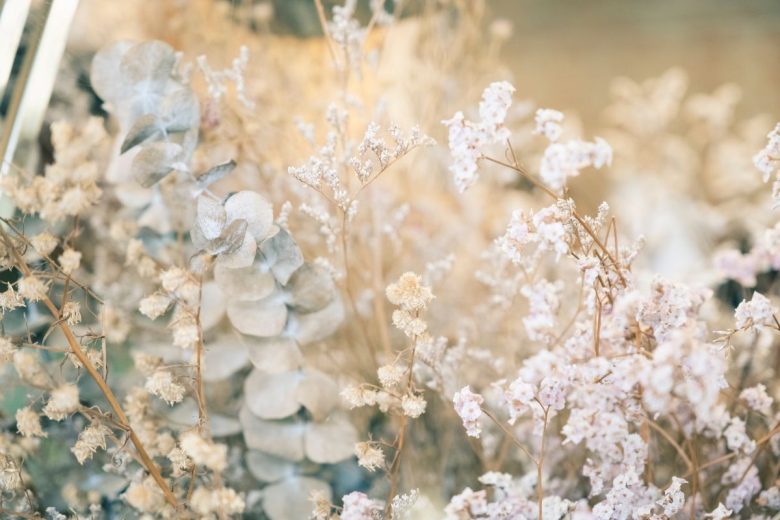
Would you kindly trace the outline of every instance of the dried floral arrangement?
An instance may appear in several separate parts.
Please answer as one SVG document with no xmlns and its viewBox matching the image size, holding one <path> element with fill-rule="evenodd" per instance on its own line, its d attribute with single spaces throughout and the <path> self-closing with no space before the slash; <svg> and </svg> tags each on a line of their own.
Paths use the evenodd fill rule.
<svg viewBox="0 0 780 520">
<path fill-rule="evenodd" d="M 432 5 L 405 19 L 403 2 L 372 2 L 369 22 L 359 23 L 354 0 L 327 10 L 316 1 L 326 47 L 307 57 L 298 48 L 279 57 L 230 22 L 212 1 L 190 5 L 248 42 L 224 70 L 213 56 L 199 55 L 199 32 L 181 30 L 179 51 L 161 40 L 117 41 L 96 52 L 89 80 L 107 115 L 51 125 L 54 159 L 39 176 L 15 168 L 0 184 L 16 211 L 0 225 L 3 383 L 12 407 L 0 435 L 0 510 L 4 518 L 245 518 L 343 520 L 404 519 L 575 519 L 772 518 L 780 513 L 780 414 L 778 408 L 776 274 L 780 266 L 780 233 L 764 183 L 775 177 L 771 199 L 780 200 L 780 123 L 772 130 L 766 116 L 735 122 L 736 86 L 686 97 L 685 75 L 677 69 L 643 83 L 617 79 L 602 135 L 585 138 L 576 118 L 514 98 L 493 53 L 512 29 L 499 20 L 483 35 L 483 4 Z M 643 220 L 623 222 L 638 186 L 653 201 L 683 200 L 714 221 L 667 234 Z M 581 176 L 612 179 L 603 197 L 616 200 L 617 212 L 578 182 Z M 672 245 L 700 232 L 710 239 L 684 259 Z M 690 284 L 668 276 L 671 264 L 700 272 Z M 444 58 L 443 51 L 464 51 L 461 60 Z M 305 82 L 318 84 L 313 96 L 299 89 Z M 180 11 L 168 14 L 173 25 L 187 15 Z M 486 48 L 476 59 L 464 50 Z M 252 13 L 260 24 L 270 13 Z"/>
</svg>

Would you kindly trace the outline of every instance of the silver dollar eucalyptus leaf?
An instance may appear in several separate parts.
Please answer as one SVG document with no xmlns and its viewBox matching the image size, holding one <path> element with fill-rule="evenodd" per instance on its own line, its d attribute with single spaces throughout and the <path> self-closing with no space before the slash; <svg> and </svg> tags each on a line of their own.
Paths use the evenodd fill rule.
<svg viewBox="0 0 780 520">
<path fill-rule="evenodd" d="M 119 68 L 123 80 L 139 85 L 139 90 L 161 91 L 170 77 L 176 61 L 175 52 L 171 46 L 161 41 L 149 41 L 135 44 L 127 50 L 122 57 Z"/>
<path fill-rule="evenodd" d="M 344 312 L 343 305 L 338 295 L 331 303 L 321 310 L 310 313 L 305 313 L 291 312 L 289 318 L 285 334 L 296 339 L 302 346 L 323 339 L 336 331 L 344 319 Z"/>
<path fill-rule="evenodd" d="M 308 313 L 320 310 L 329 304 L 334 299 L 336 292 L 335 286 L 329 273 L 323 268 L 314 264 L 306 263 L 293 273 L 285 290 L 290 294 L 292 306 L 300 313 Z"/>
<path fill-rule="evenodd" d="M 273 210 L 272 206 L 266 199 L 256 192 L 250 191 L 240 191 L 228 197 L 224 205 L 228 221 L 239 219 L 246 220 L 249 226 L 248 230 L 256 241 L 260 242 L 268 236 L 273 224 Z"/>
<path fill-rule="evenodd" d="M 187 430 L 196 427 L 199 423 L 199 415 L 198 406 L 195 400 L 188 398 L 165 412 L 166 417 L 171 421 L 173 427 L 178 430 Z M 230 417 L 210 411 L 208 425 L 210 432 L 216 437 L 221 437 L 235 435 L 242 432 L 243 427 L 239 420 L 234 417 Z"/>
<path fill-rule="evenodd" d="M 335 415 L 322 422 L 316 422 L 308 423 L 304 437 L 305 449 L 305 454 L 311 461 L 322 464 L 331 464 L 340 462 L 353 456 L 355 443 L 358 439 L 357 433 L 353 425 L 344 417 L 340 415 Z"/>
<path fill-rule="evenodd" d="M 300 381 L 296 393 L 296 397 L 299 403 L 310 412 L 315 421 L 319 421 L 324 419 L 337 407 L 339 400 L 339 388 L 336 382 L 329 376 L 319 371 L 312 369 L 306 369 L 304 372 L 305 377 Z"/>
<path fill-rule="evenodd" d="M 263 509 L 271 520 L 310 519 L 312 506 L 310 496 L 315 492 L 323 493 L 326 499 L 330 500 L 332 495 L 329 485 L 321 480 L 304 476 L 291 476 L 277 483 L 270 485 L 263 489 Z"/>
<path fill-rule="evenodd" d="M 102 48 L 95 55 L 92 61 L 90 75 L 90 82 L 93 88 L 100 98 L 108 102 L 113 103 L 127 97 L 132 87 L 125 82 L 121 80 L 120 65 L 122 57 L 134 44 L 128 41 L 118 41 Z"/>
<path fill-rule="evenodd" d="M 206 195 L 202 195 L 197 199 L 196 220 L 196 225 L 199 231 L 199 235 L 205 242 L 201 244 L 194 244 L 199 248 L 206 248 L 206 242 L 216 239 L 221 235 L 227 219 L 223 206 L 220 202 Z"/>
<path fill-rule="evenodd" d="M 214 275 L 215 279 L 222 291 L 233 299 L 240 301 L 256 301 L 267 297 L 274 291 L 276 283 L 272 274 L 266 270 L 260 262 L 256 261 L 251 266 L 243 268 L 232 269 L 219 264 L 215 266 Z"/>
<path fill-rule="evenodd" d="M 182 149 L 180 145 L 168 142 L 156 142 L 143 147 L 133 159 L 132 168 L 133 175 L 137 182 L 145 187 L 150 187 L 162 179 L 174 169 L 174 164 L 180 160 L 180 156 Z"/>
<path fill-rule="evenodd" d="M 213 382 L 222 381 L 230 377 L 248 364 L 249 360 L 248 348 L 244 341 L 236 334 L 225 334 L 212 341 L 207 341 L 202 364 L 203 369 L 203 380 L 206 382 Z"/>
<path fill-rule="evenodd" d="M 232 159 L 224 163 L 219 164 L 196 176 L 197 187 L 202 190 L 207 188 L 209 185 L 222 179 L 235 169 L 237 163 Z"/>
<path fill-rule="evenodd" d="M 282 458 L 276 457 L 260 451 L 254 450 L 248 450 L 245 461 L 250 472 L 258 481 L 269 483 L 277 482 L 295 474 L 296 464 Z"/>
<path fill-rule="evenodd" d="M 167 95 L 163 99 L 160 108 L 161 119 L 165 128 L 166 132 L 173 133 L 184 132 L 192 129 L 196 129 L 200 119 L 200 112 L 198 100 L 193 91 L 188 87 L 182 87 Z"/>
<path fill-rule="evenodd" d="M 250 374 L 245 381 L 244 389 L 246 404 L 253 414 L 263 419 L 282 419 L 294 415 L 300 408 L 300 404 L 296 397 L 298 385 L 305 376 L 302 372 L 296 371 L 272 374 L 267 374 L 255 369 Z"/>
<path fill-rule="evenodd" d="M 287 307 L 276 293 L 262 300 L 248 302 L 244 301 L 231 301 L 227 308 L 227 314 L 233 326 L 239 331 L 245 334 L 261 337 L 273 337 L 279 335 L 284 328 L 287 318 Z"/>
<path fill-rule="evenodd" d="M 239 413 L 239 420 L 243 428 L 244 439 L 248 447 L 282 458 L 295 462 L 303 460 L 304 456 L 303 439 L 307 424 L 296 419 L 279 421 L 275 420 L 264 420 L 254 415 L 248 407 L 244 406 Z"/>
<path fill-rule="evenodd" d="M 234 220 L 222 230 L 221 234 L 210 244 L 210 249 L 213 254 L 221 254 L 230 255 L 239 252 L 247 241 L 246 238 L 248 234 L 248 225 L 246 221 L 242 220 Z M 256 246 L 249 245 L 250 252 L 246 253 L 242 253 L 242 255 L 250 255 L 253 260 Z"/>
<path fill-rule="evenodd" d="M 284 372 L 294 370 L 299 368 L 303 362 L 303 356 L 297 343 L 294 339 L 281 336 L 269 338 L 257 338 L 248 345 L 250 359 L 253 365 L 261 371 L 268 373 Z"/>
<path fill-rule="evenodd" d="M 280 228 L 276 234 L 262 242 L 260 246 L 260 252 L 266 264 L 269 265 L 272 272 L 278 281 L 283 285 L 287 284 L 291 276 L 303 263 L 303 256 L 298 246 L 290 234 L 285 230 Z"/>
<path fill-rule="evenodd" d="M 301 406 L 307 409 L 316 420 L 322 420 L 331 412 L 338 402 L 338 386 L 333 379 L 321 372 L 312 369 L 296 370 L 288 372 L 268 374 L 256 369 L 246 379 L 244 387 L 247 405 L 254 414 L 263 419 L 282 419 L 297 413 Z"/>
<path fill-rule="evenodd" d="M 162 136 L 162 122 L 155 114 L 146 114 L 138 119 L 129 130 L 120 148 L 120 153 L 124 153 L 136 146 L 154 137 L 158 137 Z"/>
<path fill-rule="evenodd" d="M 231 244 L 238 245 L 226 248 L 221 246 L 213 252 L 219 255 L 216 262 L 228 268 L 242 268 L 250 266 L 255 261 L 256 251 L 256 242 L 252 237 L 248 230 L 248 223 L 243 220 L 232 221 L 225 231 L 224 235 L 233 227 L 240 224 L 244 230 L 243 238 L 239 239 L 239 234 L 229 234 L 230 239 L 221 237 L 222 244 Z"/>
<path fill-rule="evenodd" d="M 203 284 L 200 305 L 200 317 L 202 330 L 206 331 L 218 325 L 225 315 L 227 302 L 224 294 L 215 282 L 210 281 Z"/>
</svg>

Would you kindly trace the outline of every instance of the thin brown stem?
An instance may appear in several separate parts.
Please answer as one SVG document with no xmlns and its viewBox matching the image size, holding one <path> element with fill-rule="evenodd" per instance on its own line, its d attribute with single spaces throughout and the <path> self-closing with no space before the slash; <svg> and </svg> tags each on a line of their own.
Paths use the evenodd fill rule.
<svg viewBox="0 0 780 520">
<path fill-rule="evenodd" d="M 60 311 L 47 294 L 41 301 L 57 321 L 59 326 L 62 331 L 71 350 L 101 391 L 117 417 L 117 421 L 127 433 L 136 449 L 143 464 L 163 492 L 166 500 L 174 507 L 178 507 L 177 501 L 160 471 L 146 450 L 142 442 L 130 425 L 129 421 L 113 392 L 102 376 L 82 349 L 75 335 L 65 320 L 63 320 Z M 22 272 L 24 276 L 31 276 L 32 273 L 26 263 L 21 259 L 6 232 L 0 226 L 0 233 L 6 245 L 15 257 L 17 266 Z"/>
</svg>

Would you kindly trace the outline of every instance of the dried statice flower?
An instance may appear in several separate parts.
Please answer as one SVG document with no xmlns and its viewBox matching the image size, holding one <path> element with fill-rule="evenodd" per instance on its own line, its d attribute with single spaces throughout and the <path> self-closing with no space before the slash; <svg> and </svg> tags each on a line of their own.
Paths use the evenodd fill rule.
<svg viewBox="0 0 780 520">
<path fill-rule="evenodd" d="M 453 400 L 455 411 L 461 419 L 468 435 L 474 437 L 479 437 L 482 431 L 480 421 L 482 414 L 481 406 L 485 399 L 481 395 L 471 392 L 469 386 L 467 386 L 455 393 Z"/>
<path fill-rule="evenodd" d="M 730 518 L 734 511 L 728 509 L 720 502 L 715 510 L 704 515 L 705 518 L 710 518 L 713 520 L 724 520 Z"/>
<path fill-rule="evenodd" d="M 408 517 L 409 513 L 416 503 L 420 494 L 418 489 L 413 489 L 407 493 L 393 497 L 391 504 L 391 520 L 402 520 Z"/>
<path fill-rule="evenodd" d="M 538 109 L 535 115 L 535 119 L 536 127 L 534 131 L 534 134 L 542 135 L 550 141 L 553 142 L 558 140 L 563 132 L 562 125 L 564 117 L 563 113 L 552 109 Z"/>
<path fill-rule="evenodd" d="M 558 259 L 569 251 L 569 244 L 572 240 L 570 223 L 573 210 L 573 204 L 567 201 L 562 201 L 532 213 L 521 210 L 515 210 L 512 214 L 510 222 L 504 235 L 498 238 L 496 242 L 501 250 L 514 264 L 527 266 L 533 264 L 540 253 L 544 251 L 554 251 Z"/>
<path fill-rule="evenodd" d="M 332 19 L 328 24 L 328 31 L 333 40 L 342 50 L 344 62 L 338 61 L 335 65 L 343 71 L 351 70 L 361 77 L 361 66 L 363 58 L 363 46 L 367 33 L 366 29 L 361 27 L 354 15 L 357 5 L 357 0 L 346 0 L 343 5 L 333 5 Z"/>
<path fill-rule="evenodd" d="M 12 286 L 8 285 L 5 290 L 0 295 L 0 312 L 4 313 L 15 309 L 24 306 L 24 299 Z"/>
<path fill-rule="evenodd" d="M 314 490 L 307 499 L 314 505 L 309 516 L 316 520 L 330 520 L 333 507 L 327 494 L 321 490 Z"/>
<path fill-rule="evenodd" d="M 366 494 L 359 492 L 353 492 L 342 497 L 343 506 L 339 520 L 365 520 L 377 517 L 384 508 L 384 504 L 382 502 L 368 498 Z"/>
<path fill-rule="evenodd" d="M 774 317 L 775 309 L 768 298 L 758 292 L 754 292 L 750 301 L 744 299 L 735 310 L 736 328 L 739 330 L 745 329 L 750 330 L 759 330 L 764 326 L 774 323 Z"/>
<path fill-rule="evenodd" d="M 49 435 L 42 430 L 39 414 L 29 407 L 23 407 L 16 411 L 15 417 L 19 433 L 26 437 L 46 437 Z"/>
<path fill-rule="evenodd" d="M 590 166 L 597 169 L 611 165 L 613 152 L 610 146 L 604 139 L 596 137 L 594 142 L 588 142 L 577 140 L 571 140 L 564 143 L 553 142 L 546 149 L 542 158 L 539 171 L 542 179 L 548 188 L 557 193 L 562 193 L 569 178 L 578 176 L 581 170 Z"/>
<path fill-rule="evenodd" d="M 485 490 L 475 491 L 467 487 L 461 493 L 456 495 L 451 498 L 449 503 L 445 508 L 446 520 L 457 520 L 464 517 L 469 518 L 474 518 L 485 517 L 488 511 L 487 494 Z"/>
<path fill-rule="evenodd" d="M 196 62 L 207 83 L 208 89 L 208 94 L 214 103 L 218 103 L 227 92 L 227 82 L 230 81 L 234 83 L 237 97 L 242 104 L 248 109 L 254 109 L 255 103 L 248 96 L 246 88 L 245 74 L 249 59 L 249 50 L 247 46 L 242 46 L 239 51 L 239 56 L 233 60 L 231 67 L 220 71 L 213 70 L 209 65 L 205 55 L 198 56 Z"/>
<path fill-rule="evenodd" d="M 504 391 L 504 398 L 508 406 L 509 416 L 508 424 L 514 424 L 520 416 L 521 416 L 534 406 L 534 400 L 536 396 L 536 390 L 534 386 L 526 382 L 522 378 L 518 378 L 512 381 Z"/>
<path fill-rule="evenodd" d="M 682 484 L 687 484 L 686 480 L 676 477 L 672 477 L 672 482 L 664 492 L 664 496 L 656 503 L 663 508 L 663 514 L 667 517 L 671 517 L 679 512 L 685 504 L 685 497 L 681 489 Z"/>
<path fill-rule="evenodd" d="M 483 93 L 479 108 L 480 122 L 474 122 L 466 120 L 462 112 L 458 112 L 450 119 L 442 122 L 448 129 L 448 137 L 449 147 L 453 160 L 450 170 L 454 174 L 456 186 L 461 193 L 475 183 L 478 178 L 477 163 L 488 145 L 506 142 L 510 134 L 504 123 L 511 104 L 511 96 L 515 89 L 512 85 L 506 82 L 496 82 L 489 85 Z"/>
<path fill-rule="evenodd" d="M 559 295 L 562 289 L 561 283 L 552 283 L 544 279 L 542 279 L 532 285 L 523 286 L 520 293 L 528 299 L 529 309 L 528 315 L 522 320 L 529 338 L 534 341 L 542 341 L 547 342 L 554 339 L 554 330 L 557 322 L 556 318 L 560 305 Z"/>
<path fill-rule="evenodd" d="M 739 395 L 740 399 L 751 409 L 767 416 L 771 415 L 771 411 L 773 400 L 766 392 L 766 386 L 760 383 L 753 387 L 745 388 Z"/>
<path fill-rule="evenodd" d="M 762 172 L 764 182 L 768 182 L 771 176 L 777 171 L 780 164 L 780 123 L 778 123 L 772 131 L 767 136 L 767 145 L 753 157 L 754 165 Z M 773 187 L 773 194 L 777 191 Z"/>
</svg>

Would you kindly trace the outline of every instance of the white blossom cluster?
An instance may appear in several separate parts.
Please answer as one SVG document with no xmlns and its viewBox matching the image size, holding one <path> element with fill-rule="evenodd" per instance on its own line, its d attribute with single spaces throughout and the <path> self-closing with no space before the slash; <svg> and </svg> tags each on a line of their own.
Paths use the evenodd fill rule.
<svg viewBox="0 0 780 520">
<path fill-rule="evenodd" d="M 767 145 L 752 158 L 755 166 L 762 174 L 764 182 L 768 182 L 772 175 L 780 169 L 780 123 L 767 135 Z M 777 179 L 773 185 L 773 197 L 777 203 L 777 199 L 780 198 L 780 183 Z"/>
<path fill-rule="evenodd" d="M 448 130 L 448 140 L 452 161 L 450 170 L 454 176 L 456 188 L 462 193 L 478 180 L 478 162 L 482 157 L 488 146 L 498 143 L 504 144 L 511 134 L 504 124 L 512 102 L 511 96 L 515 89 L 509 82 L 495 82 L 488 86 L 483 93 L 479 108 L 480 121 L 476 122 L 467 120 L 462 112 L 457 112 L 451 119 L 443 121 Z"/>
</svg>

